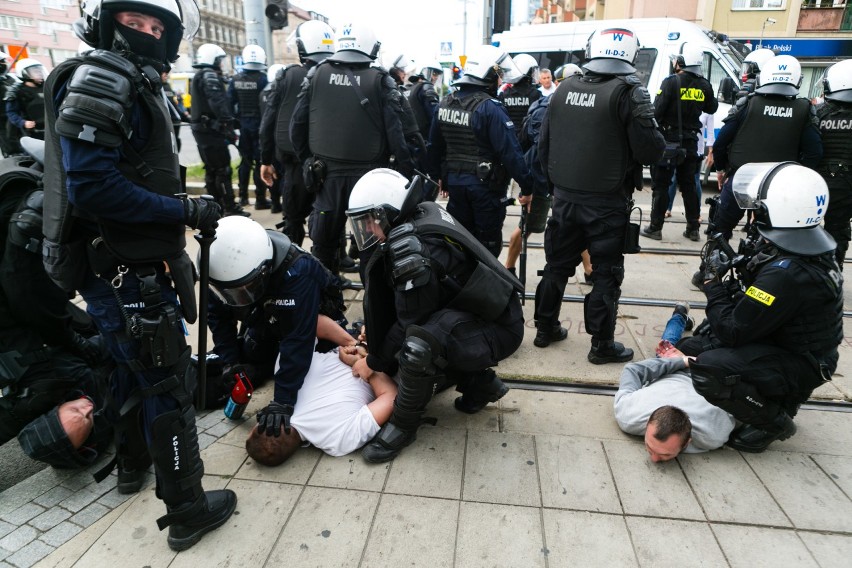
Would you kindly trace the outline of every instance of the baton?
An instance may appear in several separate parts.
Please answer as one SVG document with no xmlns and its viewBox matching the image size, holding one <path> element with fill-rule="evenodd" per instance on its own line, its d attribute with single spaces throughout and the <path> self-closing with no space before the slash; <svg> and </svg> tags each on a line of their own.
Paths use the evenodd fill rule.
<svg viewBox="0 0 852 568">
<path fill-rule="evenodd" d="M 201 412 L 206 406 L 207 353 L 208 311 L 209 277 L 209 263 L 210 247 L 216 239 L 215 228 L 208 231 L 201 231 L 193 236 L 198 242 L 200 247 L 199 268 L 199 311 L 198 362 L 198 383 L 196 393 L 196 409 Z M 204 195 L 200 198 L 207 200 L 215 200 L 212 196 Z"/>
<path fill-rule="evenodd" d="M 527 205 L 521 205 L 521 212 L 520 222 L 521 228 L 521 239 L 522 237 L 519 267 L 520 273 L 519 279 L 524 286 L 524 291 L 526 288 L 526 275 L 528 235 L 527 226 Z M 521 296 L 522 305 L 525 305 L 525 294 Z"/>
</svg>

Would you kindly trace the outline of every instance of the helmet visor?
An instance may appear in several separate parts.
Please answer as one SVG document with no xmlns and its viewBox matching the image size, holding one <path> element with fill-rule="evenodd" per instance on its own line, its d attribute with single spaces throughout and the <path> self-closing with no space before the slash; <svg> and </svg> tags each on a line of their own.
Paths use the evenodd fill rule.
<svg viewBox="0 0 852 568">
<path fill-rule="evenodd" d="M 119 3 L 119 9 L 130 10 L 132 6 L 142 13 L 148 13 L 146 7 L 158 9 L 173 14 L 178 11 L 177 17 L 181 21 L 183 29 L 182 37 L 190 41 L 198 31 L 200 23 L 200 15 L 196 0 L 147 0 L 143 2 L 130 0 L 84 0 L 81 4 L 81 10 L 86 14 L 99 21 L 102 9 L 110 9 L 109 3 Z"/>
<path fill-rule="evenodd" d="M 769 174 L 778 164 L 777 162 L 767 163 L 749 163 L 739 168 L 735 174 L 732 184 L 732 191 L 737 203 L 741 209 L 757 209 L 762 185 Z"/>
<path fill-rule="evenodd" d="M 498 76 L 502 79 L 505 78 L 514 78 L 522 76 L 521 72 L 510 55 L 506 53 L 496 62 Z"/>
<path fill-rule="evenodd" d="M 389 226 L 385 210 L 381 207 L 368 206 L 368 207 L 351 210 L 346 212 L 348 218 L 349 218 L 356 244 L 361 251 L 367 250 L 385 237 L 384 228 Z"/>
<path fill-rule="evenodd" d="M 24 75 L 29 79 L 36 82 L 44 82 L 46 75 L 44 66 L 40 65 L 32 65 L 34 66 L 27 67 L 24 71 Z"/>
<path fill-rule="evenodd" d="M 240 307 L 250 305 L 259 299 L 263 295 L 268 267 L 265 263 L 237 282 L 231 283 L 221 283 L 211 279 L 209 282 L 209 287 L 220 300 L 227 305 L 235 307 Z"/>
</svg>

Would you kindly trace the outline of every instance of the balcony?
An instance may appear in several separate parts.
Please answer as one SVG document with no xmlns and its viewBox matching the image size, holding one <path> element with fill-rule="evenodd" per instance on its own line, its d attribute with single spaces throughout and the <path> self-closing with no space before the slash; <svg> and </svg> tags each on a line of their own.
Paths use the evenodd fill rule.
<svg viewBox="0 0 852 568">
<path fill-rule="evenodd" d="M 818 32 L 852 31 L 852 3 L 843 1 L 831 0 L 805 0 L 802 4 L 802 8 L 800 12 L 797 31 Z"/>
</svg>

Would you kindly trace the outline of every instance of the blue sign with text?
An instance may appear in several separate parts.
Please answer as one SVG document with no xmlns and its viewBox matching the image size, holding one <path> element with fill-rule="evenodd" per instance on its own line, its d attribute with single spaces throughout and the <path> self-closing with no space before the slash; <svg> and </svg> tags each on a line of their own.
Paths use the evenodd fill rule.
<svg viewBox="0 0 852 568">
<path fill-rule="evenodd" d="M 852 39 L 799 39 L 777 38 L 763 38 L 762 47 L 774 50 L 778 55 L 790 55 L 796 57 L 808 57 L 812 58 L 821 57 L 827 58 L 852 57 Z M 757 48 L 760 43 L 759 39 L 752 38 L 737 40 L 743 43 L 750 43 L 753 49 Z"/>
</svg>

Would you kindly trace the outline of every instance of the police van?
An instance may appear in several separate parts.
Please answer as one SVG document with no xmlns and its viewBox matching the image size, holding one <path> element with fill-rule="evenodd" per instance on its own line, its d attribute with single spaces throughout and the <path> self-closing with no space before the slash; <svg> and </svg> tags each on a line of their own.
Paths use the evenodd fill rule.
<svg viewBox="0 0 852 568">
<path fill-rule="evenodd" d="M 537 59 L 541 67 L 553 70 L 566 63 L 582 65 L 585 61 L 586 44 L 593 31 L 611 28 L 625 28 L 633 31 L 641 44 L 635 62 L 636 74 L 654 98 L 662 81 L 673 72 L 672 59 L 681 52 L 681 46 L 687 42 L 700 48 L 704 51 L 703 74 L 710 82 L 720 102 L 719 108 L 714 116 L 716 133 L 721 128 L 723 119 L 727 116 L 734 94 L 741 85 L 740 71 L 746 50 L 734 42 L 729 42 L 725 35 L 701 27 L 693 23 L 673 18 L 650 18 L 623 20 L 601 20 L 521 26 L 493 36 L 492 43 L 511 54 L 528 53 Z"/>
</svg>

